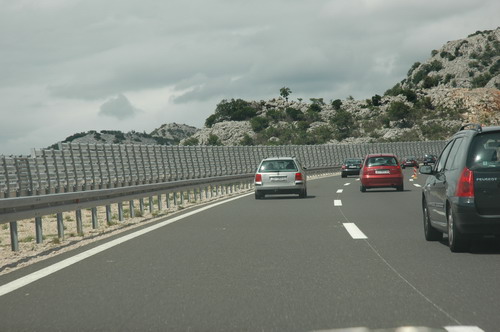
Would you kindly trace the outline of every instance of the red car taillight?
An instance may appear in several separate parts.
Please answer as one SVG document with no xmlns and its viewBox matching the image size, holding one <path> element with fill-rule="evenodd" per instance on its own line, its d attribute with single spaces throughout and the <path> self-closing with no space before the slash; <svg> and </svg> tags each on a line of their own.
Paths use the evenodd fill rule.
<svg viewBox="0 0 500 332">
<path fill-rule="evenodd" d="M 461 197 L 474 197 L 475 194 L 474 189 L 474 176 L 473 171 L 469 170 L 468 168 L 464 168 L 464 169 L 461 174 L 458 182 L 456 192 L 456 196 Z"/>
<path fill-rule="evenodd" d="M 342 167 L 342 169 L 346 169 L 346 165 L 342 165 L 341 169 Z"/>
<path fill-rule="evenodd" d="M 303 178 L 302 173 L 295 173 L 295 181 L 303 181 Z"/>
<path fill-rule="evenodd" d="M 255 177 L 255 182 L 262 182 L 262 175 L 260 174 L 256 174 Z"/>
</svg>

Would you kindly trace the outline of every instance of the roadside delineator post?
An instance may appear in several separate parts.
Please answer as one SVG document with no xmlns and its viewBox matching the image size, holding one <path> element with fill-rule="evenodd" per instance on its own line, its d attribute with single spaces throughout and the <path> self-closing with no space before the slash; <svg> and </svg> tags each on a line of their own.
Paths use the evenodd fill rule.
<svg viewBox="0 0 500 332">
<path fill-rule="evenodd" d="M 418 167 L 414 166 L 412 178 L 415 179 L 417 179 L 417 168 Z"/>
</svg>

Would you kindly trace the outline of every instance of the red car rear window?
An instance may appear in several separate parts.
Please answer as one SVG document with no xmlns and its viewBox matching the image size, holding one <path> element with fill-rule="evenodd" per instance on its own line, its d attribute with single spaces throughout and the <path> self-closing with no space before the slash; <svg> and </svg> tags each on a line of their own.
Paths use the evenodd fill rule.
<svg viewBox="0 0 500 332">
<path fill-rule="evenodd" d="M 376 157 L 372 157 L 368 158 L 367 162 L 367 166 L 369 167 L 378 166 L 397 166 L 397 161 L 395 157 L 387 156 L 378 156 Z"/>
</svg>

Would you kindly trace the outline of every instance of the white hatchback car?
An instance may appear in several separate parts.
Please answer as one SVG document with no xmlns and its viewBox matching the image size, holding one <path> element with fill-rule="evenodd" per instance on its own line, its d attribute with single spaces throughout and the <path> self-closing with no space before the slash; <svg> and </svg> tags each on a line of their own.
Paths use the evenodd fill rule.
<svg viewBox="0 0 500 332">
<path fill-rule="evenodd" d="M 256 173 L 254 182 L 255 186 L 255 198 L 260 199 L 265 197 L 265 195 L 276 194 L 298 194 L 300 198 L 307 197 L 307 181 L 305 172 L 306 168 L 302 166 L 296 158 L 292 157 L 274 157 L 263 159 L 260 163 Z"/>
</svg>

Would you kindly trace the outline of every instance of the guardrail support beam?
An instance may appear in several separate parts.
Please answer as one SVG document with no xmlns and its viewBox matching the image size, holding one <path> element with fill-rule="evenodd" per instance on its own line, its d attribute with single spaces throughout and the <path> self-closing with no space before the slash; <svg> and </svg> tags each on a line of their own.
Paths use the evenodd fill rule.
<svg viewBox="0 0 500 332">
<path fill-rule="evenodd" d="M 97 229 L 98 228 L 98 224 L 97 209 L 96 207 L 92 208 L 91 207 L 92 221 L 92 227 L 93 229 Z"/>
<path fill-rule="evenodd" d="M 79 208 L 77 211 L 76 209 L 76 221 L 77 233 L 79 236 L 83 236 L 83 227 L 82 216 L 82 212 Z"/>
<path fill-rule="evenodd" d="M 64 228 L 63 215 L 62 213 L 58 213 L 56 214 L 57 220 L 57 224 L 58 238 L 64 240 Z"/>
<path fill-rule="evenodd" d="M 12 221 L 14 222 L 10 222 L 10 229 L 11 247 L 12 251 L 19 251 L 18 232 L 17 225 L 17 221 Z"/>
<path fill-rule="evenodd" d="M 42 218 L 40 217 L 35 217 L 35 221 L 36 237 L 36 242 L 37 244 L 41 244 L 43 241 L 43 237 L 42 222 Z"/>
</svg>

